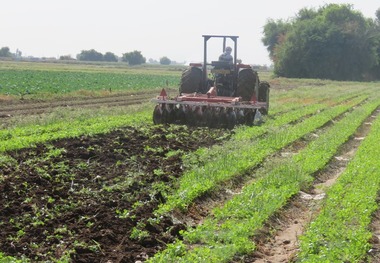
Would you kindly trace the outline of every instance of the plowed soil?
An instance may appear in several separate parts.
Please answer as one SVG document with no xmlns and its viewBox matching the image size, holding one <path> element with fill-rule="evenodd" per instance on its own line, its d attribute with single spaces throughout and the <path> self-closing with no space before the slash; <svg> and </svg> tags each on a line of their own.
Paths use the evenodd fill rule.
<svg viewBox="0 0 380 263">
<path fill-rule="evenodd" d="M 55 141 L 29 149 L 8 153 L 11 159 L 0 163 L 0 251 L 8 255 L 20 258 L 24 256 L 34 261 L 48 261 L 65 257 L 75 262 L 131 262 L 142 261 L 164 247 L 179 236 L 179 230 L 186 228 L 183 224 L 174 222 L 168 217 L 156 218 L 152 213 L 161 203 L 165 202 L 165 194 L 173 187 L 183 171 L 182 158 L 190 151 L 215 144 L 224 140 L 230 136 L 230 132 L 181 126 L 166 127 L 156 126 L 145 126 L 138 128 L 127 127 L 108 134 Z"/>
</svg>

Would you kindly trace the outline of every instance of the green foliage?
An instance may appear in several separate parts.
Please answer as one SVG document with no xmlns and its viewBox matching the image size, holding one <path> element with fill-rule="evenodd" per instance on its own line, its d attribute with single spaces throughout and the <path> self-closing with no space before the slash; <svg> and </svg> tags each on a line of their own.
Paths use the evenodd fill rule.
<svg viewBox="0 0 380 263">
<path fill-rule="evenodd" d="M 122 57 L 122 61 L 127 62 L 128 62 L 129 65 L 140 65 L 145 63 L 146 62 L 146 58 L 142 56 L 141 51 L 139 51 L 135 50 L 135 51 L 127 53 L 124 53 Z"/>
<path fill-rule="evenodd" d="M 363 101 L 366 97 L 361 97 L 353 99 L 344 105 L 338 105 L 327 109 L 311 117 L 306 119 L 302 122 L 292 126 L 275 128 L 267 131 L 266 137 L 259 140 L 240 135 L 242 139 L 238 141 L 233 141 L 226 142 L 216 155 L 214 159 L 209 161 L 203 166 L 190 170 L 183 175 L 180 180 L 180 185 L 174 194 L 169 197 L 166 203 L 162 206 L 158 212 L 159 214 L 167 212 L 177 208 L 186 209 L 191 202 L 208 191 L 212 191 L 217 185 L 236 176 L 238 176 L 261 163 L 267 156 L 275 152 L 317 128 L 322 126 L 332 119 L 346 111 L 355 105 Z M 244 132 L 252 133 L 248 127 Z"/>
<path fill-rule="evenodd" d="M 22 260 L 7 256 L 6 256 L 2 253 L 0 251 L 0 262 L 3 263 L 21 263 L 30 262 L 30 261 L 26 259 L 22 259 Z"/>
<path fill-rule="evenodd" d="M 137 73 L 93 72 L 79 72 L 61 71 L 39 70 L 26 70 L 0 69 L 0 94 L 9 95 L 16 95 L 24 97 L 48 92 L 50 96 L 54 95 L 65 94 L 82 90 L 95 91 L 123 90 L 125 91 L 147 89 L 154 89 L 158 87 L 166 85 L 166 81 L 174 84 L 178 82 L 179 76 L 174 74 L 169 76 L 154 74 L 148 72 L 142 73 Z"/>
<path fill-rule="evenodd" d="M 72 60 L 74 59 L 70 56 L 72 55 L 63 55 L 59 57 L 59 60 Z"/>
<path fill-rule="evenodd" d="M 163 65 L 170 65 L 171 64 L 171 60 L 167 57 L 165 56 L 161 58 L 160 59 L 160 64 Z"/>
<path fill-rule="evenodd" d="M 100 53 L 93 49 L 89 50 L 82 50 L 80 54 L 77 55 L 77 59 L 81 61 L 103 61 L 103 54 Z"/>
<path fill-rule="evenodd" d="M 71 138 L 86 134 L 90 135 L 108 132 L 113 129 L 123 126 L 132 125 L 137 122 L 147 122 L 151 117 L 151 110 L 149 109 L 137 113 L 131 110 L 130 114 L 126 114 L 113 116 L 106 116 L 90 118 L 85 120 L 79 119 L 72 120 L 69 122 L 62 122 L 54 123 L 43 126 L 39 126 L 31 125 L 26 127 L 7 130 L 0 130 L 0 138 L 7 138 L 7 136 L 1 136 L 5 133 L 11 133 L 15 136 L 1 141 L 0 152 L 34 146 L 36 143 L 45 142 L 61 138 Z M 58 149 L 49 153 L 53 156 L 62 152 Z"/>
<path fill-rule="evenodd" d="M 286 33 L 290 28 L 290 24 L 287 23 L 282 20 L 278 20 L 276 21 L 272 19 L 269 19 L 265 25 L 263 30 L 264 36 L 262 39 L 262 41 L 267 48 L 270 58 L 274 61 L 276 61 L 276 57 L 275 55 L 277 46 L 281 45 L 284 42 Z"/>
<path fill-rule="evenodd" d="M 109 62 L 117 62 L 118 60 L 117 56 L 114 53 L 110 52 L 106 52 L 103 57 L 103 60 Z"/>
<path fill-rule="evenodd" d="M 299 192 L 304 185 L 314 181 L 312 175 L 323 168 L 335 154 L 339 148 L 356 130 L 360 125 L 380 104 L 380 100 L 378 96 L 374 99 L 368 101 L 351 112 L 346 114 L 342 119 L 327 129 L 304 149 L 292 157 L 276 163 L 267 163 L 258 171 L 256 180 L 246 184 L 241 193 L 236 195 L 222 206 L 214 209 L 210 216 L 205 219 L 202 224 L 183 232 L 183 244 L 189 244 L 186 248 L 181 247 L 181 258 L 174 253 L 175 246 L 170 246 L 152 258 L 151 262 L 179 262 L 230 262 L 235 254 L 245 254 L 251 252 L 254 248 L 251 237 L 261 228 L 266 220 L 287 203 L 290 198 Z M 369 206 L 361 205 L 361 200 L 366 199 L 364 195 L 358 196 L 353 189 L 352 196 L 357 202 L 342 201 L 358 215 L 351 220 L 352 224 L 347 227 L 346 212 L 338 208 L 326 209 L 326 214 L 337 213 L 341 214 L 343 220 L 336 224 L 336 228 L 329 228 L 334 222 L 321 221 L 320 225 L 325 228 L 317 230 L 318 235 L 311 240 L 317 246 L 325 246 L 327 237 L 326 228 L 330 229 L 332 237 L 338 234 L 340 238 L 331 242 L 332 247 L 336 246 L 335 256 L 328 249 L 320 253 L 320 257 L 311 257 L 304 262 L 356 262 L 358 258 L 358 252 L 363 253 L 369 247 L 362 242 L 369 239 L 368 231 L 361 237 L 352 235 L 351 225 L 361 225 L 363 230 L 369 222 L 368 218 L 363 225 L 358 218 L 362 218 L 362 210 L 368 216 L 376 206 Z M 380 186 L 380 179 L 377 179 L 378 184 L 373 184 L 369 187 L 364 187 L 365 181 L 359 184 L 365 193 L 365 189 L 372 188 L 372 204 L 376 199 L 376 191 Z M 309 255 L 314 250 L 313 245 L 307 242 L 305 256 Z M 336 199 L 336 204 L 340 204 L 342 200 L 338 198 L 344 196 L 342 192 Z M 377 159 L 378 154 L 374 154 L 372 161 Z M 378 148 L 374 140 L 371 146 Z M 350 242 L 346 242 L 347 236 L 351 237 Z M 359 230 L 359 234 L 366 231 Z M 366 167 L 371 169 L 371 164 Z M 375 172 L 373 177 L 378 177 Z M 340 188 L 344 192 L 345 187 Z M 375 133 L 374 138 L 379 135 Z M 325 255 L 329 256 L 327 261 Z M 362 156 L 367 156 L 369 152 Z"/>
<path fill-rule="evenodd" d="M 11 55 L 9 47 L 2 47 L 0 50 L 0 57 L 11 57 L 12 53 Z"/>
<path fill-rule="evenodd" d="M 363 142 L 345 171 L 339 178 L 336 184 L 330 188 L 327 194 L 328 196 L 322 210 L 316 219 L 311 223 L 306 232 L 300 239 L 300 243 L 301 251 L 299 257 L 299 262 L 367 262 L 366 257 L 367 252 L 370 248 L 369 241 L 372 235 L 368 229 L 374 211 L 378 209 L 377 199 L 380 186 L 380 165 L 378 158 L 380 151 L 378 145 L 378 139 L 380 135 L 380 119 L 379 118 L 373 123 L 370 133 Z"/>
<path fill-rule="evenodd" d="M 285 24 L 282 20 L 277 21 L 269 20 L 264 27 L 264 34 L 263 43 L 267 46 L 271 56 L 275 63 L 275 73 L 280 76 L 303 78 L 319 78 L 339 80 L 362 80 L 379 62 L 379 57 L 377 51 L 380 44 L 380 38 L 379 31 L 376 32 L 373 20 L 364 18 L 360 12 L 353 10 L 351 5 L 328 4 L 316 10 L 303 8 L 294 19 Z"/>
</svg>

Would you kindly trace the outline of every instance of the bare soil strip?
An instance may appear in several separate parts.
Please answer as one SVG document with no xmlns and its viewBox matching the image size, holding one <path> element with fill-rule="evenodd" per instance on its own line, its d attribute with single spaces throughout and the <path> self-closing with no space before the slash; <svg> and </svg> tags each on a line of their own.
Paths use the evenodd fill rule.
<svg viewBox="0 0 380 263">
<path fill-rule="evenodd" d="M 369 256 L 371 260 L 370 262 L 380 262 L 380 210 L 378 210 L 373 216 L 373 218 L 370 227 L 371 230 L 373 235 L 370 241 L 372 247 L 368 252 Z M 380 198 L 379 196 L 377 201 L 378 203 L 380 202 Z"/>
<path fill-rule="evenodd" d="M 152 97 L 158 96 L 157 91 L 145 92 L 109 94 L 105 96 L 97 97 L 92 97 L 92 96 L 63 99 L 48 101 L 23 100 L 11 101 L 0 101 L 0 118 L 7 118 L 22 115 L 32 115 L 50 112 L 58 108 L 86 108 L 103 107 L 124 106 L 149 102 Z"/>
<path fill-rule="evenodd" d="M 321 202 L 325 196 L 325 190 L 334 184 L 337 179 L 344 171 L 348 163 L 354 155 L 361 142 L 370 131 L 371 121 L 379 115 L 379 110 L 376 114 L 370 117 L 364 122 L 351 139 L 342 146 L 339 152 L 331 161 L 324 170 L 315 175 L 316 179 L 314 185 L 305 192 L 301 192 L 291 200 L 287 206 L 270 220 L 262 231 L 256 235 L 255 241 L 257 248 L 253 254 L 239 259 L 248 262 L 266 263 L 273 262 L 294 262 L 298 249 L 298 238 L 307 226 L 319 212 L 320 208 Z"/>
</svg>

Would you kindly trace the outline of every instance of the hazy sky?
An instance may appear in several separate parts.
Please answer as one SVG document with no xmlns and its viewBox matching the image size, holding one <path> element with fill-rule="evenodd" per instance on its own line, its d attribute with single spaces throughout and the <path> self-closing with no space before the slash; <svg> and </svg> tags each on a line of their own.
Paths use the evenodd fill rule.
<svg viewBox="0 0 380 263">
<path fill-rule="evenodd" d="M 13 53 L 18 49 L 22 51 L 23 55 L 30 56 L 58 57 L 62 55 L 70 55 L 74 57 L 83 50 L 93 49 L 104 54 L 109 51 L 119 55 L 136 50 L 141 51 L 144 57 L 159 60 L 163 55 L 177 62 L 186 61 L 201 61 L 203 56 L 203 34 L 213 34 L 238 35 L 238 57 L 246 63 L 259 64 L 270 64 L 268 53 L 261 41 L 263 27 L 268 19 L 287 19 L 293 17 L 301 8 L 308 7 L 317 8 L 329 3 L 345 3 L 352 4 L 355 10 L 361 11 L 365 17 L 374 18 L 376 10 L 380 7 L 380 2 L 376 0 L 349 0 L 345 1 L 301 0 L 282 1 L 266 0 L 257 1 L 241 0 L 137 0 L 133 1 L 123 0 L 111 0 L 106 1 L 88 0 L 2 0 L 0 18 L 0 47 L 8 46 Z M 221 51 L 221 42 L 210 41 L 210 60 L 215 60 Z"/>
</svg>

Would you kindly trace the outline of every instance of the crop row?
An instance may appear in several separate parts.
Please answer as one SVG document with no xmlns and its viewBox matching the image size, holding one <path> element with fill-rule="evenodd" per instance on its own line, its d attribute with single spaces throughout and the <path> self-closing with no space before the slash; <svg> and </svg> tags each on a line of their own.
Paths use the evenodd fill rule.
<svg viewBox="0 0 380 263">
<path fill-rule="evenodd" d="M 369 241 L 372 235 L 368 227 L 371 221 L 372 214 L 378 207 L 377 199 L 380 188 L 380 164 L 379 162 L 380 150 L 378 143 L 380 136 L 380 117 L 371 125 L 371 132 L 361 144 L 353 159 L 348 165 L 346 170 L 339 178 L 336 184 L 327 191 L 327 199 L 322 210 L 318 216 L 310 225 L 306 233 L 300 237 L 301 241 L 300 245 L 301 251 L 299 256 L 300 262 L 360 262 L 365 260 L 366 254 L 370 247 Z"/>
<path fill-rule="evenodd" d="M 103 116 L 86 119 L 79 119 L 68 122 L 61 122 L 43 126 L 33 125 L 26 127 L 17 128 L 4 130 L 0 130 L 0 139 L 1 143 L 0 148 L 0 153 L 6 151 L 19 149 L 32 146 L 38 143 L 64 138 L 71 138 L 86 134 L 87 135 L 105 133 L 110 131 L 118 127 L 132 125 L 146 121 L 148 121 L 151 117 L 151 110 L 146 108 L 142 110 L 140 109 L 136 112 L 131 107 L 131 112 L 127 115 Z"/>
<path fill-rule="evenodd" d="M 183 233 L 183 241 L 178 240 L 162 252 L 157 254 L 149 262 L 228 262 L 237 254 L 243 254 L 251 252 L 255 246 L 251 239 L 256 230 L 260 229 L 268 218 L 286 204 L 289 199 L 314 180 L 313 174 L 324 167 L 334 155 L 338 149 L 356 130 L 361 124 L 380 104 L 380 98 L 368 102 L 348 113 L 339 121 L 335 123 L 297 154 L 278 164 L 266 164 L 260 171 L 257 179 L 244 187 L 241 193 L 237 194 L 220 208 L 216 208 L 212 211 L 212 215 L 205 219 L 201 225 L 194 229 L 190 228 Z M 342 193 L 338 193 L 337 198 L 332 201 L 335 205 L 326 209 L 325 214 L 332 215 L 336 213 L 338 215 L 331 217 L 331 221 L 319 220 L 319 229 L 315 228 L 316 235 L 311 237 L 309 241 L 313 243 L 315 248 L 327 242 L 323 238 L 329 225 L 334 227 L 328 229 L 333 233 L 340 233 L 340 237 L 346 234 L 352 224 L 348 224 L 343 220 L 333 223 L 339 216 L 339 211 L 344 214 L 346 210 L 339 206 Z M 359 216 L 357 207 L 364 208 L 358 204 L 364 199 L 370 199 L 365 197 L 365 190 L 372 187 L 363 187 L 363 193 L 355 198 L 356 202 L 342 202 L 358 216 L 352 218 L 352 223 L 359 226 L 361 221 L 357 220 Z M 377 130 L 369 140 L 368 144 L 372 144 L 372 148 L 367 148 L 367 145 L 363 146 L 366 150 L 362 157 L 358 157 L 358 162 L 354 167 L 360 166 L 362 159 L 368 157 L 366 153 L 376 147 L 375 138 L 379 135 Z M 373 184 L 372 207 L 376 196 L 380 179 L 376 179 Z M 343 239 L 331 240 L 330 244 L 338 246 Z M 373 155 L 372 161 L 364 165 L 369 170 L 377 155 Z M 364 171 L 362 179 L 358 185 L 364 185 L 365 176 L 369 171 Z M 353 189 L 351 196 L 356 196 L 356 188 Z M 344 192 L 345 186 L 337 186 Z M 305 255 L 309 254 L 311 250 L 306 250 Z M 336 262 L 333 259 L 323 262 Z M 307 243 L 305 247 L 314 247 Z M 325 250 L 323 255 L 330 253 Z M 348 248 L 341 253 L 348 252 Z M 364 236 L 368 239 L 369 233 Z M 342 219 L 347 217 L 340 215 Z M 309 262 L 321 262 L 310 260 Z M 337 231 L 331 230 L 336 227 Z"/>
<path fill-rule="evenodd" d="M 284 114 L 289 111 L 296 109 L 300 106 L 304 106 L 319 103 L 325 103 L 329 101 L 333 102 L 340 99 L 343 100 L 350 97 L 355 96 L 368 94 L 373 92 L 376 87 L 369 85 L 358 88 L 355 84 L 345 86 L 343 91 L 342 86 L 332 85 L 326 85 L 314 87 L 309 86 L 296 88 L 286 92 L 275 92 L 270 94 L 270 114 L 271 116 L 275 115 L 279 113 Z"/>
<path fill-rule="evenodd" d="M 373 87 L 362 88 L 358 90 L 356 86 L 351 89 L 346 89 L 343 94 L 339 87 L 334 87 L 330 87 L 329 93 L 319 88 L 312 88 L 304 89 L 300 88 L 293 91 L 282 94 L 281 98 L 276 98 L 274 104 L 276 105 L 274 110 L 270 110 L 270 118 L 265 122 L 259 126 L 255 126 L 243 133 L 238 132 L 235 138 L 245 139 L 259 136 L 267 132 L 268 129 L 272 129 L 275 127 L 279 127 L 299 120 L 306 117 L 308 115 L 315 113 L 337 104 L 342 103 L 358 96 L 371 96 L 370 94 L 375 91 Z M 282 103 L 283 95 L 286 94 L 286 103 Z"/>
<path fill-rule="evenodd" d="M 261 125 L 256 127 L 256 126 L 246 130 L 244 133 L 239 133 L 234 137 L 239 140 L 257 137 L 265 133 L 270 129 L 277 128 L 290 123 L 298 121 L 303 118 L 305 118 L 309 115 L 314 114 L 326 109 L 327 107 L 348 101 L 356 97 L 356 94 L 351 94 L 347 95 L 341 96 L 332 100 L 324 101 L 315 104 L 305 105 L 299 104 L 290 111 L 286 111 L 278 114 Z M 368 95 L 364 96 L 361 96 L 362 99 L 366 98 Z"/>
<path fill-rule="evenodd" d="M 184 173 L 179 182 L 179 187 L 173 194 L 168 196 L 167 202 L 159 209 L 158 214 L 164 213 L 172 210 L 176 208 L 185 209 L 197 198 L 218 186 L 221 182 L 229 180 L 246 172 L 261 163 L 266 157 L 305 135 L 322 126 L 332 119 L 338 116 L 364 100 L 363 96 L 352 100 L 348 103 L 338 105 L 321 112 L 306 119 L 302 122 L 289 126 L 275 128 L 269 130 L 264 138 L 253 140 L 249 139 L 243 140 L 233 140 L 226 142 L 218 152 L 213 154 L 214 158 L 209 160 L 203 165 L 195 167 Z M 243 129 L 239 132 L 243 133 L 241 137 L 248 137 L 243 132 L 250 132 L 250 128 L 246 131 Z"/>
</svg>

